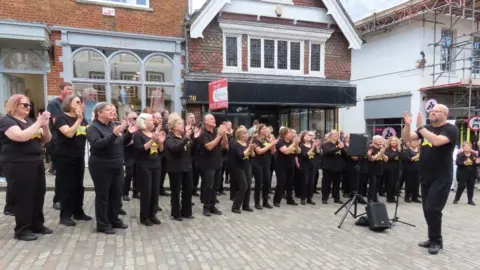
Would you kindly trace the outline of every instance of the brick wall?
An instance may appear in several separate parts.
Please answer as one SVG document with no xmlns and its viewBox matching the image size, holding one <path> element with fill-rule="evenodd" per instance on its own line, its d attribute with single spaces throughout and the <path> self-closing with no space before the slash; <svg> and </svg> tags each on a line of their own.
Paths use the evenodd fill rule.
<svg viewBox="0 0 480 270">
<path fill-rule="evenodd" d="M 325 6 L 321 0 L 293 0 L 294 5 L 305 6 L 321 8 L 325 8 Z"/>
<path fill-rule="evenodd" d="M 60 62 L 60 59 L 63 55 L 61 46 L 56 46 L 56 41 L 61 39 L 61 32 L 51 32 L 50 39 L 54 47 L 54 57 L 51 62 L 51 71 L 47 75 L 47 95 L 51 96 L 55 96 L 59 95 L 60 91 L 59 86 L 64 80 L 60 77 L 60 73 L 63 72 L 63 63 Z"/>
<path fill-rule="evenodd" d="M 45 23 L 51 25 L 57 25 L 81 28 L 99 29 L 103 30 L 135 33 L 156 35 L 178 37 L 183 37 L 184 33 L 183 29 L 184 17 L 186 13 L 188 0 L 150 0 L 150 6 L 154 11 L 148 11 L 125 8 L 115 7 L 115 17 L 102 16 L 102 5 L 79 3 L 75 0 L 10 0 L 8 1 L 2 1 L 0 12 L 0 19 L 7 19 Z"/>
<path fill-rule="evenodd" d="M 325 60 L 325 75 L 327 79 L 344 80 L 350 80 L 351 72 L 351 50 L 348 49 L 349 44 L 346 38 L 341 32 L 337 30 L 332 35 L 326 43 L 325 52 L 326 59 Z"/>
<path fill-rule="evenodd" d="M 215 73 L 221 73 L 223 66 L 223 36 L 220 28 L 216 22 L 212 22 L 204 31 L 203 34 L 204 38 L 192 39 L 189 40 L 189 60 L 190 72 Z"/>
</svg>

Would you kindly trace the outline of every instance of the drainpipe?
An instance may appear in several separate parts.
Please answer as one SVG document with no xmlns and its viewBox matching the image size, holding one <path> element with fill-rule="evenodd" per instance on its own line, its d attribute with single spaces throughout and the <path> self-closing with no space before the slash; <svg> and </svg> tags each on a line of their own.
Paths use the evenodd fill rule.
<svg viewBox="0 0 480 270">
<path fill-rule="evenodd" d="M 184 76 L 184 84 L 183 93 L 182 93 L 184 101 L 183 102 L 185 105 L 183 109 L 185 113 L 185 115 L 184 119 L 185 119 L 187 111 L 187 103 L 188 101 L 186 93 L 187 85 L 188 83 L 185 77 L 189 74 L 189 39 L 190 19 L 190 13 L 185 16 L 184 28 L 185 48 L 185 57 L 184 66 L 185 64 L 184 71 L 185 69 Z M 189 0 L 189 11 L 191 7 L 191 0 Z"/>
</svg>

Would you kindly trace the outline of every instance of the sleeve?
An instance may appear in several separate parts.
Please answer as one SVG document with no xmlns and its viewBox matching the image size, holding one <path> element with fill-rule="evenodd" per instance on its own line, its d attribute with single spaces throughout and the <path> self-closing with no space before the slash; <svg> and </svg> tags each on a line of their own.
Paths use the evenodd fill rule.
<svg viewBox="0 0 480 270">
<path fill-rule="evenodd" d="M 185 138 L 180 141 L 174 139 L 168 136 L 165 142 L 166 144 L 166 148 L 169 153 L 178 153 L 183 150 L 184 150 L 185 145 L 187 144 L 189 140 Z"/>
<path fill-rule="evenodd" d="M 325 142 L 322 146 L 323 155 L 326 156 L 330 156 L 335 154 L 339 149 L 337 146 L 332 143 L 328 142 L 326 144 Z"/>
<path fill-rule="evenodd" d="M 4 118 L 0 119 L 0 132 L 4 133 L 11 127 L 17 125 L 18 127 L 18 124 L 12 119 L 8 117 L 2 117 Z"/>
<path fill-rule="evenodd" d="M 209 142 L 206 135 L 205 131 L 202 131 L 202 132 L 198 138 L 197 137 L 197 142 L 199 146 L 205 147 L 205 145 L 209 143 Z"/>
<path fill-rule="evenodd" d="M 123 140 L 124 146 L 125 146 L 129 145 L 133 138 L 133 134 L 128 131 L 128 129 L 126 129 L 124 134 L 123 136 Z"/>
<path fill-rule="evenodd" d="M 279 140 L 276 146 L 279 151 L 283 146 L 286 146 L 285 141 L 281 140 Z"/>
<path fill-rule="evenodd" d="M 457 127 L 453 125 L 449 124 L 448 124 L 446 128 L 442 130 L 442 132 L 438 135 L 442 135 L 448 138 L 450 142 L 455 144 L 459 136 L 459 132 Z"/>
<path fill-rule="evenodd" d="M 102 138 L 101 134 L 100 133 L 96 127 L 90 126 L 87 130 L 87 139 L 91 146 L 92 151 L 99 151 L 104 149 L 114 143 L 116 137 L 113 133 L 107 136 Z"/>
<path fill-rule="evenodd" d="M 456 165 L 459 167 L 465 167 L 464 163 L 466 159 L 465 157 L 466 156 L 462 154 L 464 153 L 459 153 L 458 155 L 457 153 L 456 161 Z"/>
<path fill-rule="evenodd" d="M 55 124 L 55 128 L 60 129 L 61 127 L 66 125 L 70 127 L 70 126 L 67 122 L 66 120 L 68 119 L 62 115 L 60 116 L 56 119 L 54 126 Z"/>
</svg>

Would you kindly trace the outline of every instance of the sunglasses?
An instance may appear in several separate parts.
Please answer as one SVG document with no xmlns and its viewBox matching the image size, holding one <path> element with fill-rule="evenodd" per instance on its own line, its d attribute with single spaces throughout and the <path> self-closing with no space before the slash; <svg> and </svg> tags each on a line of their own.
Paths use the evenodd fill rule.
<svg viewBox="0 0 480 270">
<path fill-rule="evenodd" d="M 25 108 L 31 108 L 31 104 L 29 103 L 20 103 L 20 105 L 21 105 Z"/>
</svg>

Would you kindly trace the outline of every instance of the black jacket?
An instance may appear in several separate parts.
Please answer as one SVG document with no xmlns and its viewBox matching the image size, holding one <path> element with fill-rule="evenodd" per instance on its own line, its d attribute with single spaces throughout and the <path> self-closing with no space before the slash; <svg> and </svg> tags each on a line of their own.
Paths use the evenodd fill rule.
<svg viewBox="0 0 480 270">
<path fill-rule="evenodd" d="M 126 142 L 130 143 L 132 139 L 132 134 L 125 130 L 125 134 L 117 137 L 113 132 L 114 127 L 113 124 L 104 124 L 96 120 L 94 120 L 87 130 L 87 139 L 90 145 L 90 150 L 91 154 L 89 160 L 89 164 L 96 163 L 103 163 L 107 166 L 123 166 L 125 141 Z"/>
<path fill-rule="evenodd" d="M 190 139 L 176 137 L 173 133 L 169 133 L 166 138 L 164 145 L 167 150 L 166 153 L 167 162 L 166 163 L 166 172 L 186 172 L 192 170 L 192 153 L 191 155 L 192 147 L 192 143 Z"/>
</svg>

